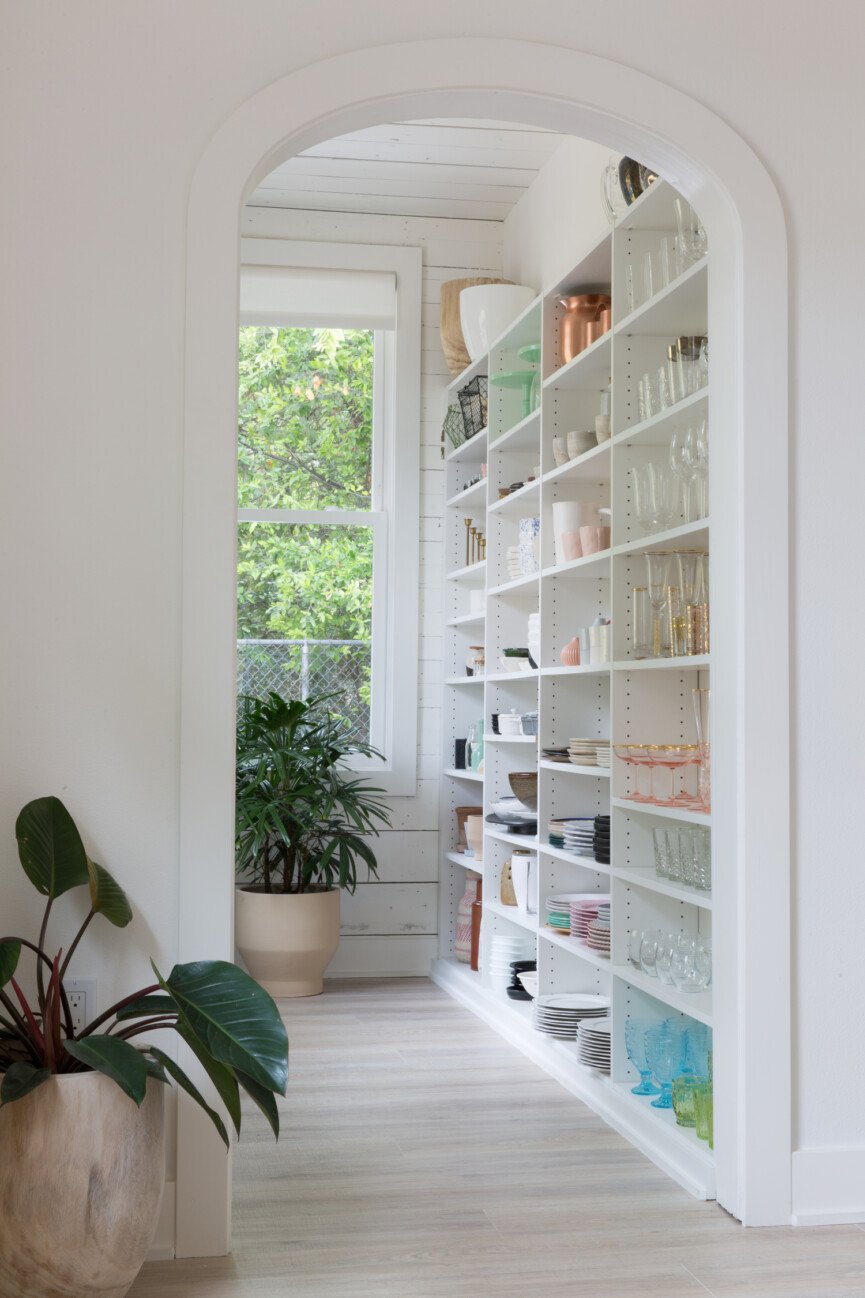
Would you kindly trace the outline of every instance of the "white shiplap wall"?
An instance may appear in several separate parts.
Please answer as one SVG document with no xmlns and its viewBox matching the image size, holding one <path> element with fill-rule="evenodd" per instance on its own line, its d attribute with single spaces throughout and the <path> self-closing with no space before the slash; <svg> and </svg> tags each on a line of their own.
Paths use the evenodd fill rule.
<svg viewBox="0 0 865 1298">
<path fill-rule="evenodd" d="M 443 618 L 443 557 L 442 526 L 444 473 L 439 448 L 445 388 L 450 379 L 439 341 L 439 293 L 441 282 L 474 274 L 501 275 L 503 224 L 499 221 L 467 220 L 294 210 L 248 205 L 242 217 L 243 236 L 416 246 L 423 249 L 423 295 L 420 526 L 421 555 L 418 720 L 418 781 L 416 797 L 391 799 L 393 828 L 382 835 L 375 847 L 380 865 L 380 881 L 360 884 L 354 896 L 342 895 L 342 942 L 329 971 L 332 976 L 426 974 L 436 953 L 440 744 L 441 630 Z"/>
</svg>

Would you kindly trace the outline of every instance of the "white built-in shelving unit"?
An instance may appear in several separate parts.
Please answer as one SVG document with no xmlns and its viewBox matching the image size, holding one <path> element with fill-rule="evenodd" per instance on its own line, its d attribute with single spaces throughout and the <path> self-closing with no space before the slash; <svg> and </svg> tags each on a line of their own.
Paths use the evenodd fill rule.
<svg viewBox="0 0 865 1298">
<path fill-rule="evenodd" d="M 674 190 L 659 180 L 557 284 L 543 292 L 494 345 L 448 387 L 449 402 L 473 376 L 529 367 L 519 356 L 520 347 L 540 342 L 541 408 L 523 418 L 519 391 L 490 385 L 488 428 L 446 455 L 444 686 L 444 761 L 454 761 L 454 739 L 466 736 L 470 723 L 483 721 L 486 737 L 483 775 L 448 767 L 443 771 L 440 910 L 441 952 L 433 972 L 437 982 L 488 1021 L 696 1195 L 715 1197 L 714 1153 L 665 1111 L 630 1093 L 637 1078 L 626 1056 L 623 1025 L 627 1017 L 680 1017 L 713 1026 L 712 989 L 690 995 L 647 975 L 628 962 L 628 930 L 659 928 L 711 936 L 713 896 L 656 876 L 651 830 L 672 821 L 711 826 L 708 813 L 629 802 L 624 767 L 614 757 L 612 770 L 557 765 L 538 758 L 540 748 L 566 744 L 571 737 L 595 735 L 617 742 L 695 742 L 691 689 L 710 684 L 710 656 L 635 660 L 631 656 L 631 587 L 644 581 L 646 550 L 709 548 L 709 521 L 682 522 L 661 534 L 644 536 L 633 509 L 630 468 L 649 459 L 665 459 L 673 429 L 708 409 L 708 388 L 649 419 L 640 421 L 636 386 L 643 372 L 656 370 L 676 336 L 708 332 L 707 262 L 705 258 L 634 312 L 626 311 L 626 267 L 675 226 Z M 532 1028 L 530 1008 L 493 988 L 484 968 L 484 948 L 495 933 L 520 934 L 536 943 L 540 991 L 596 991 L 610 997 L 614 1027 L 611 1077 L 579 1065 L 573 1045 L 552 1040 Z M 510 793 L 508 773 L 538 768 L 538 838 L 486 827 L 483 864 L 457 850 L 456 806 L 490 804 Z M 612 894 L 612 951 L 609 959 L 544 926 L 544 898 L 559 891 Z M 591 500 L 612 508 L 610 550 L 568 563 L 555 563 L 551 504 L 557 500 Z M 566 365 L 558 365 L 559 294 L 612 289 L 613 328 Z M 611 814 L 611 865 L 572 855 L 547 843 L 547 825 L 553 816 Z M 456 909 L 471 868 L 483 875 L 482 957 L 479 973 L 453 958 Z M 538 913 L 526 916 L 500 903 L 500 874 L 515 845 L 535 852 Z M 602 392 L 612 385 L 612 439 L 557 468 L 551 451 L 554 434 L 593 427 Z M 600 614 L 612 618 L 612 663 L 567 668 L 559 661 L 562 646 Z M 540 516 L 541 573 L 514 581 L 507 578 L 505 550 L 517 540 L 518 519 Z M 541 612 L 541 660 L 537 672 L 501 672 L 498 661 L 504 647 L 526 645 L 528 614 Z M 513 709 L 539 712 L 539 736 L 517 743 L 491 735 L 490 716 Z M 465 566 L 465 517 L 481 527 L 487 538 L 486 562 Z M 468 647 L 485 644 L 487 671 L 482 681 L 465 675 Z M 499 500 L 499 488 L 524 481 L 524 488 Z"/>
</svg>

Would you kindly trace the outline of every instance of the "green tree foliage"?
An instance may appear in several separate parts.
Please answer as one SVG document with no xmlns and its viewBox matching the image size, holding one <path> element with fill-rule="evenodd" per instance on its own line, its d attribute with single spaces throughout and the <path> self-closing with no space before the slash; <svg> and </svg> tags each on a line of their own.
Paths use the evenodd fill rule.
<svg viewBox="0 0 865 1298">
<path fill-rule="evenodd" d="M 364 510 L 370 507 L 372 460 L 373 333 L 357 331 L 247 327 L 240 330 L 238 459 L 239 505 L 246 508 L 337 509 Z M 242 638 L 299 638 L 369 639 L 372 589 L 372 532 L 364 527 L 241 524 L 238 543 L 238 635 Z"/>
</svg>

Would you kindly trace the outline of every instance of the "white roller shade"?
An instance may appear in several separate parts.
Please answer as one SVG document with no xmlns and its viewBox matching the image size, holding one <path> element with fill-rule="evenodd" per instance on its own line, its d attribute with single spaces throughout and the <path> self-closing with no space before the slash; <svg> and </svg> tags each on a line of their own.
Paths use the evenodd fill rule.
<svg viewBox="0 0 865 1298">
<path fill-rule="evenodd" d="M 245 325 L 270 325 L 286 327 L 332 327 L 378 329 L 394 329 L 396 322 L 396 275 L 389 272 L 357 270 L 270 266 L 242 266 L 241 271 L 240 294 L 240 322 Z"/>
</svg>

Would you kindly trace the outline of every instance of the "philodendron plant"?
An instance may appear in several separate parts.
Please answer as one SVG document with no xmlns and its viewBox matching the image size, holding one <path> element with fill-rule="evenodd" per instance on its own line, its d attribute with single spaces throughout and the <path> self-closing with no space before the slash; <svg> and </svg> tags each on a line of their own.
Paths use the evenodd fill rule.
<svg viewBox="0 0 865 1298">
<path fill-rule="evenodd" d="M 166 1084 L 171 1078 L 206 1111 L 227 1147 L 229 1142 L 223 1118 L 208 1105 L 192 1081 L 171 1056 L 152 1044 L 133 1045 L 133 1039 L 172 1029 L 188 1045 L 211 1080 L 238 1134 L 241 1122 L 240 1089 L 244 1090 L 261 1109 L 278 1137 L 279 1119 L 275 1096 L 286 1093 L 288 1042 L 275 1002 L 255 981 L 230 962 L 205 961 L 176 965 L 166 979 L 153 964 L 155 982 L 123 998 L 76 1032 L 63 982 L 72 957 L 91 921 L 99 915 L 118 928 L 126 928 L 133 916 L 127 897 L 108 871 L 88 858 L 77 827 L 61 800 L 47 796 L 26 804 L 16 823 L 19 856 L 26 875 L 47 901 L 37 943 L 13 935 L 0 938 L 0 1105 L 7 1105 L 35 1090 L 53 1076 L 94 1071 L 107 1075 L 140 1107 L 150 1077 Z M 90 888 L 90 910 L 66 951 L 50 955 L 45 949 L 48 921 L 56 899 L 78 886 Z M 35 996 L 28 999 L 15 976 L 23 951 L 35 958 Z"/>
</svg>

